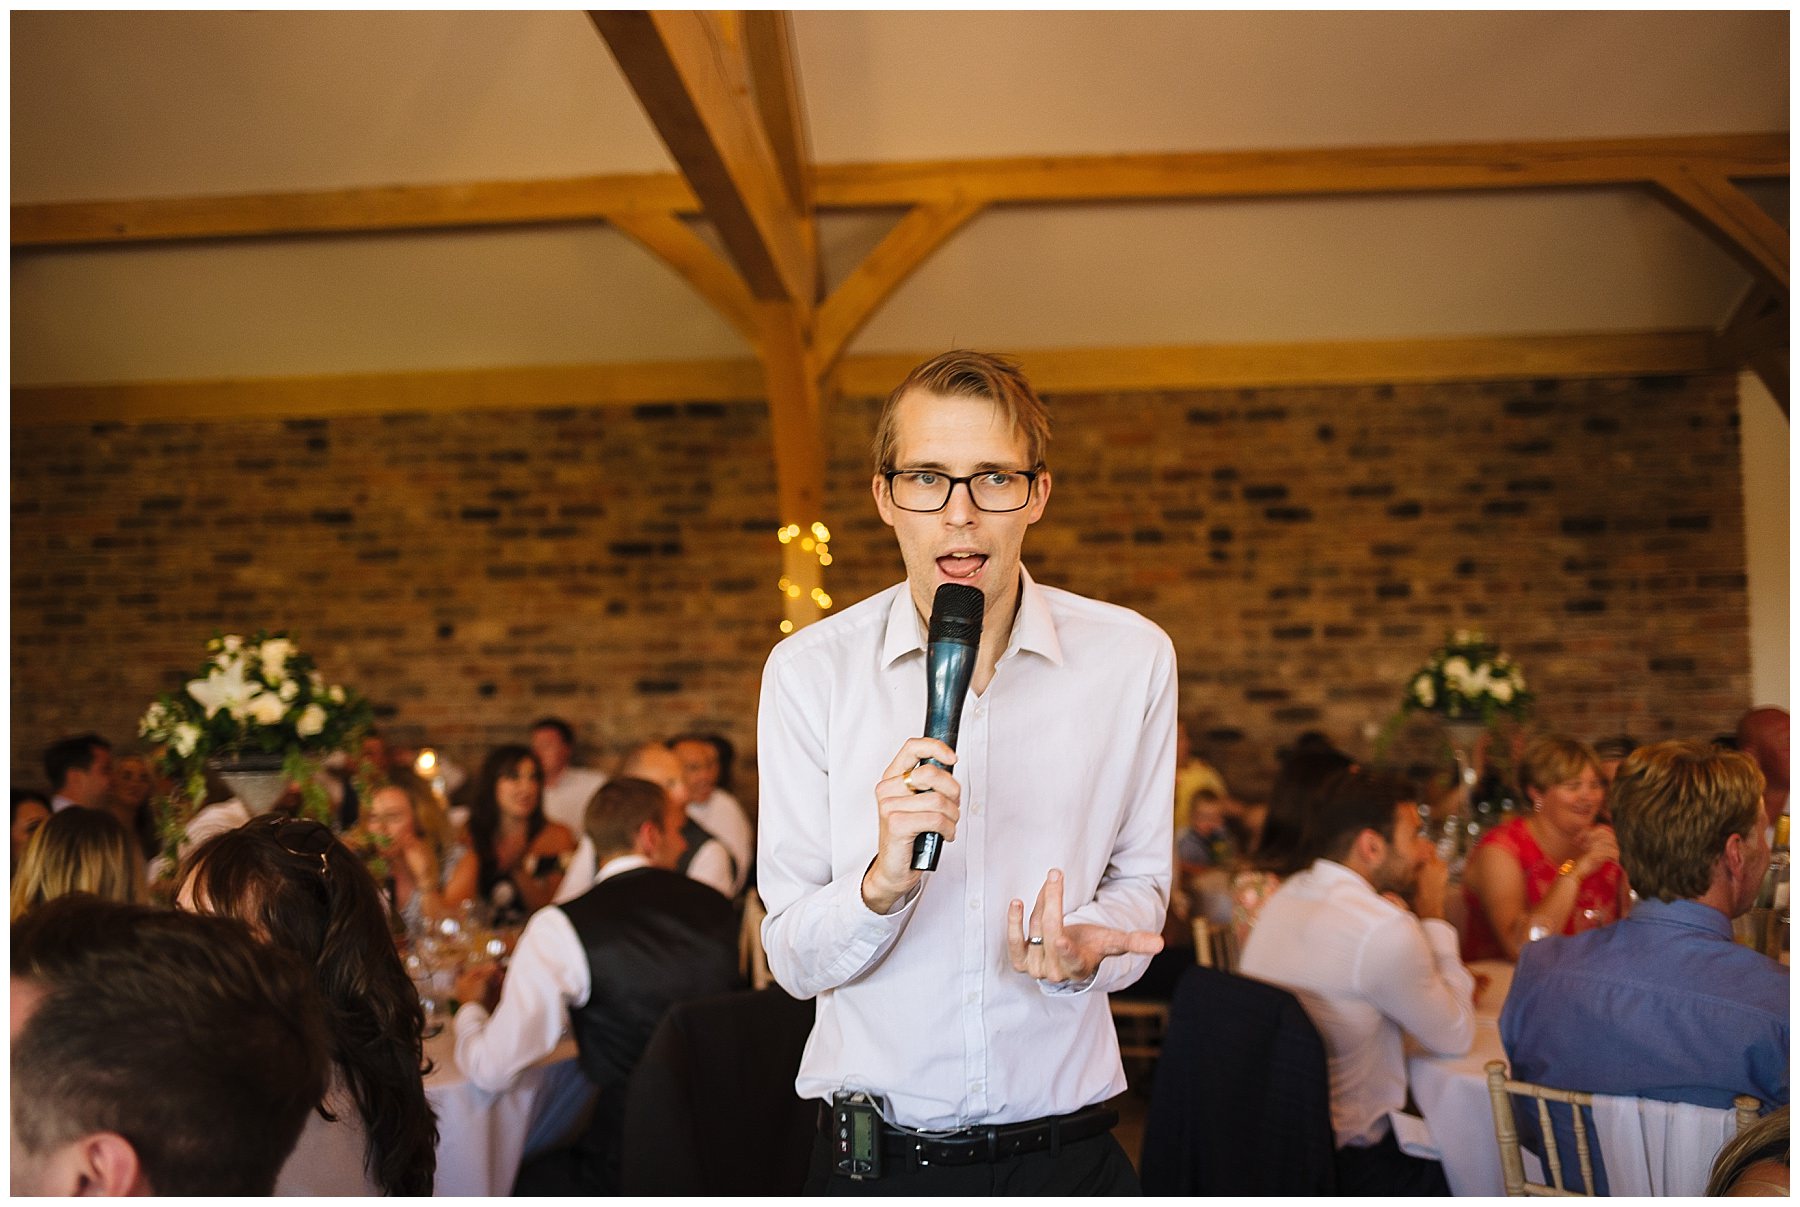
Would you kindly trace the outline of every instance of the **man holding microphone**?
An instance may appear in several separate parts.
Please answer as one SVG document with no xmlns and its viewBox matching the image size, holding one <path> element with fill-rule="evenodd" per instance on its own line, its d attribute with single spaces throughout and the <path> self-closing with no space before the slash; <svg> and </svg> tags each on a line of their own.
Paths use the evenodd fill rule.
<svg viewBox="0 0 1800 1207">
<path fill-rule="evenodd" d="M 1170 819 L 1176 716 L 1174 649 L 1163 631 L 1131 611 L 1036 584 L 1019 561 L 1025 531 L 1042 516 L 1050 493 L 1047 412 L 1015 365 L 987 354 L 951 351 L 915 368 L 886 401 L 876 436 L 875 506 L 900 543 L 907 580 L 781 642 L 766 665 L 759 714 L 760 892 L 770 912 L 762 932 L 772 973 L 790 993 L 819 1000 L 796 1088 L 823 1105 L 810 1189 L 823 1193 L 1136 1193 L 1136 1175 L 1109 1130 L 1117 1116 L 1100 1105 L 1126 1087 L 1105 994 L 1134 982 L 1158 949 L 1171 880 Z M 944 583 L 978 589 L 985 613 L 955 748 L 918 735 L 927 704 L 926 621 Z M 915 839 L 942 834 L 941 863 L 930 873 L 914 869 Z"/>
</svg>

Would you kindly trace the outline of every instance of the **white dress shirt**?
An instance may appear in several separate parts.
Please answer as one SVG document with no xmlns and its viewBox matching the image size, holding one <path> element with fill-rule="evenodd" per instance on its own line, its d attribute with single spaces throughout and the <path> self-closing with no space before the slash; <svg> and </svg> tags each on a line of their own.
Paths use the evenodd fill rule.
<svg viewBox="0 0 1800 1207">
<path fill-rule="evenodd" d="M 817 1017 L 795 1084 L 801 1097 L 821 1099 L 846 1086 L 883 1095 L 891 1122 L 933 1129 L 1011 1122 L 1077 1110 L 1121 1092 L 1126 1086 L 1104 992 L 1135 981 L 1149 962 L 1146 956 L 1109 957 L 1087 984 L 1050 986 L 1012 969 L 1005 940 L 1008 902 L 1022 898 L 1029 912 L 1051 868 L 1065 872 L 1065 919 L 1154 932 L 1162 928 L 1171 881 L 1170 818 L 1174 768 L 1176 681 L 1172 644 L 1157 626 L 1125 609 L 1037 585 L 1022 570 L 1020 603 L 1008 643 L 986 692 L 965 699 L 954 771 L 962 786 L 961 821 L 936 870 L 888 916 L 874 914 L 862 900 L 860 885 L 877 845 L 876 783 L 904 741 L 922 732 L 926 706 L 925 629 L 904 583 L 801 631 L 777 645 L 764 669 L 759 716 L 759 889 L 769 911 L 762 930 L 770 968 L 780 985 L 799 998 L 817 997 Z"/>
<path fill-rule="evenodd" d="M 509 1089 L 517 1075 L 556 1048 L 567 1025 L 569 1011 L 586 1005 L 591 987 L 591 974 L 584 948 L 567 914 L 552 905 L 532 915 L 517 943 L 506 974 L 501 997 L 491 1017 L 479 1003 L 460 1006 L 454 1018 L 456 1063 L 471 1083 L 493 1094 Z M 649 860 L 639 854 L 612 858 L 579 889 L 578 895 L 611 876 L 649 865 Z"/>
<path fill-rule="evenodd" d="M 573 834 L 580 835 L 584 833 L 586 807 L 593 796 L 607 781 L 607 776 L 600 771 L 576 766 L 567 766 L 553 785 L 546 784 L 542 791 L 543 808 L 547 818 L 568 828 Z"/>
<path fill-rule="evenodd" d="M 713 888 L 728 899 L 733 899 L 742 886 L 747 872 L 747 864 L 740 862 L 734 867 L 731 851 L 716 837 L 702 842 L 694 852 L 685 869 L 685 876 Z M 585 892 L 592 885 L 595 856 L 593 844 L 585 833 L 581 833 L 563 881 L 553 899 L 553 905 L 571 900 Z M 746 832 L 749 827 L 746 819 L 743 823 Z"/>
<path fill-rule="evenodd" d="M 1444 920 L 1424 920 L 1381 896 L 1363 875 L 1336 861 L 1322 859 L 1288 879 L 1265 903 L 1240 959 L 1240 973 L 1294 992 L 1319 1031 L 1328 1056 L 1332 1118 L 1337 1146 L 1365 1147 L 1380 1141 L 1390 1130 L 1388 1114 L 1404 1109 L 1407 1089 L 1403 1031 L 1435 1055 L 1456 1056 L 1467 1053 L 1474 1038 L 1473 978 L 1459 959 L 1456 931 Z"/>
<path fill-rule="evenodd" d="M 744 810 L 735 797 L 721 788 L 716 788 L 705 800 L 688 803 L 686 814 L 719 843 L 730 858 L 726 865 L 726 885 L 722 887 L 711 879 L 695 874 L 694 867 L 705 850 L 706 843 L 690 864 L 688 874 L 695 879 L 705 879 L 729 898 L 734 898 L 744 888 L 753 854 L 754 830 Z"/>
</svg>

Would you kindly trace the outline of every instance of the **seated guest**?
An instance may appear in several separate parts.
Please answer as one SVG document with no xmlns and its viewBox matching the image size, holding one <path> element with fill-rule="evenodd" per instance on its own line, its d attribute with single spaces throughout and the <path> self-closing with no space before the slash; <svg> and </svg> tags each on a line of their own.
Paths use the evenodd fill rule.
<svg viewBox="0 0 1800 1207">
<path fill-rule="evenodd" d="M 1177 861 L 1183 873 L 1192 876 L 1211 870 L 1228 868 L 1238 857 L 1236 840 L 1227 826 L 1225 808 L 1220 795 L 1212 789 L 1203 787 L 1195 792 L 1188 809 L 1188 826 L 1176 843 Z"/>
<path fill-rule="evenodd" d="M 753 859 L 754 828 L 738 800 L 721 786 L 720 746 L 713 735 L 693 734 L 674 738 L 668 745 L 682 769 L 688 824 L 684 834 L 691 854 L 700 855 L 708 839 L 717 841 L 721 853 L 730 860 L 730 877 L 720 892 L 734 900 L 744 890 Z M 685 870 L 689 875 L 720 887 L 719 878 L 695 873 L 691 864 Z"/>
<path fill-rule="evenodd" d="M 1229 885 L 1233 924 L 1240 949 L 1247 940 L 1264 903 L 1284 879 L 1311 864 L 1311 855 L 1302 848 L 1303 834 L 1321 786 L 1352 765 L 1350 758 L 1332 748 L 1295 750 L 1284 757 L 1272 788 L 1260 840 L 1253 854 L 1233 876 Z"/>
<path fill-rule="evenodd" d="M 52 812 L 59 812 L 70 807 L 103 808 L 111 786 L 112 759 L 110 743 L 97 734 L 90 733 L 58 740 L 46 748 L 43 762 L 52 793 Z"/>
<path fill-rule="evenodd" d="M 684 825 L 683 834 L 685 849 L 672 869 L 727 895 L 738 872 L 728 847 L 689 819 Z M 659 742 L 646 742 L 633 749 L 621 766 L 620 775 L 648 781 L 658 786 L 684 811 L 688 802 L 687 781 L 680 761 L 668 747 Z M 572 899 L 585 891 L 582 886 L 591 884 L 596 870 L 596 859 L 591 841 L 583 835 L 569 864 L 568 877 L 557 897 L 557 903 Z"/>
<path fill-rule="evenodd" d="M 1717 1154 L 1705 1193 L 1710 1197 L 1789 1197 L 1789 1108 L 1785 1106 L 1761 1118 L 1724 1145 Z"/>
<path fill-rule="evenodd" d="M 496 1007 L 490 969 L 465 972 L 455 994 L 464 1004 L 455 1017 L 456 1063 L 472 1083 L 495 1094 L 509 1087 L 519 1073 L 555 1048 L 566 1021 L 572 1023 L 582 1070 L 599 1090 L 590 1128 L 574 1150 L 542 1157 L 521 1171 L 516 1194 L 609 1194 L 618 1191 L 619 1143 L 627 1081 L 664 1012 L 673 1003 L 738 987 L 738 925 L 724 897 L 670 870 L 683 851 L 681 805 L 652 783 L 622 776 L 602 786 L 589 805 L 584 826 L 602 864 L 585 894 L 532 916 L 518 942 Z"/>
<path fill-rule="evenodd" d="M 1466 920 L 1462 957 L 1467 960 L 1514 959 L 1530 939 L 1552 934 L 1574 934 L 1613 923 L 1626 911 L 1629 888 L 1618 864 L 1618 845 L 1613 829 L 1597 820 L 1606 798 L 1597 755 L 1586 743 L 1568 737 L 1543 737 L 1528 745 L 1519 769 L 1520 784 L 1532 808 L 1528 814 L 1510 819 L 1485 835 L 1469 861 L 1464 883 Z"/>
<path fill-rule="evenodd" d="M 1619 766 L 1640 744 L 1635 738 L 1625 734 L 1618 734 L 1598 740 L 1592 745 L 1598 759 L 1598 768 L 1604 788 L 1609 789 L 1616 775 Z"/>
<path fill-rule="evenodd" d="M 73 893 L 89 893 L 112 901 L 138 903 L 146 900 L 144 864 L 134 840 L 110 814 L 100 809 L 74 808 L 53 815 L 39 827 L 24 850 L 11 886 L 11 917 L 14 921 L 46 901 Z"/>
<path fill-rule="evenodd" d="M 51 814 L 50 799 L 46 794 L 30 789 L 12 789 L 11 869 L 16 870 L 24 848 L 30 838 Z"/>
<path fill-rule="evenodd" d="M 1190 809 L 1196 793 L 1204 789 L 1212 792 L 1215 799 L 1227 799 L 1229 795 L 1225 782 L 1217 770 L 1208 763 L 1193 754 L 1189 730 L 1185 720 L 1178 718 L 1177 725 L 1175 794 L 1174 801 L 1174 827 L 1177 840 L 1191 827 Z"/>
<path fill-rule="evenodd" d="M 155 782 L 149 758 L 138 751 L 120 755 L 114 764 L 112 788 L 104 807 L 134 836 L 146 860 L 157 854 L 161 847 L 152 800 Z"/>
<path fill-rule="evenodd" d="M 1499 1024 L 1516 1078 L 1564 1088 L 1725 1108 L 1741 1093 L 1768 1105 L 1789 1101 L 1789 969 L 1733 941 L 1731 921 L 1752 905 L 1770 857 L 1761 822 L 1762 777 L 1748 757 L 1694 742 L 1665 742 L 1639 749 L 1623 763 L 1611 795 L 1622 861 L 1642 898 L 1630 917 L 1604 930 L 1534 943 L 1522 951 Z"/>
<path fill-rule="evenodd" d="M 1465 1054 L 1474 1039 L 1473 978 L 1457 958 L 1455 930 L 1442 918 L 1448 870 L 1419 834 L 1418 812 L 1410 784 L 1352 768 L 1325 785 L 1304 841 L 1322 857 L 1284 882 L 1266 904 L 1239 962 L 1243 974 L 1293 991 L 1320 1033 L 1328 1056 L 1332 1121 L 1337 1147 L 1337 1184 L 1340 1195 L 1448 1195 L 1448 1184 L 1440 1163 L 1407 1155 L 1398 1145 L 1389 1116 L 1402 1111 L 1407 1099 L 1405 1035 L 1436 1055 Z"/>
<path fill-rule="evenodd" d="M 364 812 L 367 831 L 381 840 L 380 850 L 394 885 L 394 907 L 412 932 L 417 930 L 429 919 L 451 913 L 475 897 L 478 877 L 477 859 L 452 830 L 448 817 L 429 787 L 415 776 L 397 774 L 397 780 L 375 790 Z"/>
<path fill-rule="evenodd" d="M 325 1083 L 328 1059 L 320 1002 L 306 970 L 296 958 L 256 943 L 240 923 L 74 896 L 48 903 L 12 926 L 11 1096 L 12 1110 L 11 1188 L 13 1195 L 267 1196 Z"/>
<path fill-rule="evenodd" d="M 357 858 L 317 822 L 269 814 L 207 841 L 183 862 L 178 902 L 181 909 L 239 919 L 258 940 L 299 957 L 316 976 L 323 999 L 331 1053 L 330 1080 L 313 1099 L 314 1110 L 275 1190 L 282 1195 L 430 1195 L 434 1183 L 436 1127 L 423 1087 L 423 1010 L 391 939 L 378 889 Z"/>
<path fill-rule="evenodd" d="M 534 722 L 529 731 L 531 748 L 537 755 L 545 777 L 543 792 L 546 817 L 577 834 L 581 832 L 587 803 L 608 777 L 597 769 L 573 765 L 575 738 L 573 728 L 560 717 L 548 716 Z"/>
<path fill-rule="evenodd" d="M 1759 707 L 1748 711 L 1739 721 L 1735 735 L 1737 748 L 1754 759 L 1765 778 L 1764 803 L 1766 822 L 1772 831 L 1778 818 L 1787 812 L 1789 771 L 1789 715 L 1786 710 L 1776 707 Z"/>
<path fill-rule="evenodd" d="M 554 900 L 576 845 L 575 836 L 565 827 L 545 817 L 542 800 L 543 771 L 536 755 L 526 746 L 514 744 L 500 746 L 487 756 L 478 778 L 468 824 L 469 841 L 478 859 L 478 894 L 493 907 L 496 925 L 515 923 Z"/>
</svg>

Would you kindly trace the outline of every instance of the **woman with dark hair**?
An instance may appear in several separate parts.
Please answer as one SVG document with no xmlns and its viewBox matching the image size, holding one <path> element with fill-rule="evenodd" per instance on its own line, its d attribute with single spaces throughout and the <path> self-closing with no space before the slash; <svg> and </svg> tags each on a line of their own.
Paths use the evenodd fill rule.
<svg viewBox="0 0 1800 1207">
<path fill-rule="evenodd" d="M 538 758 L 528 746 L 513 744 L 499 746 L 486 757 L 480 772 L 468 822 L 469 839 L 478 861 L 478 893 L 493 906 L 496 925 L 508 925 L 552 902 L 577 843 L 568 827 L 546 819 L 542 803 L 543 774 Z"/>
<path fill-rule="evenodd" d="M 424 1093 L 423 1010 L 392 941 L 379 889 L 359 860 L 320 823 L 270 813 L 207 841 L 186 858 L 180 877 L 179 908 L 237 918 L 269 944 L 296 953 L 316 970 L 325 1003 L 334 1064 L 331 1086 L 281 1173 L 278 1195 L 432 1194 L 435 1174 L 436 1121 Z"/>
<path fill-rule="evenodd" d="M 1231 879 L 1232 920 L 1240 948 L 1248 938 L 1263 905 L 1284 879 L 1309 865 L 1315 853 L 1307 850 L 1302 840 L 1305 827 L 1322 786 L 1337 773 L 1353 765 L 1349 757 L 1331 748 L 1297 747 L 1283 761 L 1272 788 L 1259 844 L 1251 857 Z"/>
</svg>

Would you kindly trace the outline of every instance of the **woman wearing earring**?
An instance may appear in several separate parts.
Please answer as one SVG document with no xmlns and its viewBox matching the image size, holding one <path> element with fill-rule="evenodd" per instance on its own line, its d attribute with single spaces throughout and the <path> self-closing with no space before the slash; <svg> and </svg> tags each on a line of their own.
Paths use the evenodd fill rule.
<svg viewBox="0 0 1800 1207">
<path fill-rule="evenodd" d="M 1520 765 L 1520 781 L 1531 810 L 1494 829 L 1478 845 L 1465 873 L 1464 887 L 1467 921 L 1463 938 L 1463 960 L 1515 959 L 1525 943 L 1544 935 L 1577 933 L 1609 924 L 1624 914 L 1628 892 L 1613 829 L 1597 822 L 1606 798 L 1596 752 L 1585 743 L 1568 737 L 1544 737 L 1530 744 Z"/>
</svg>

